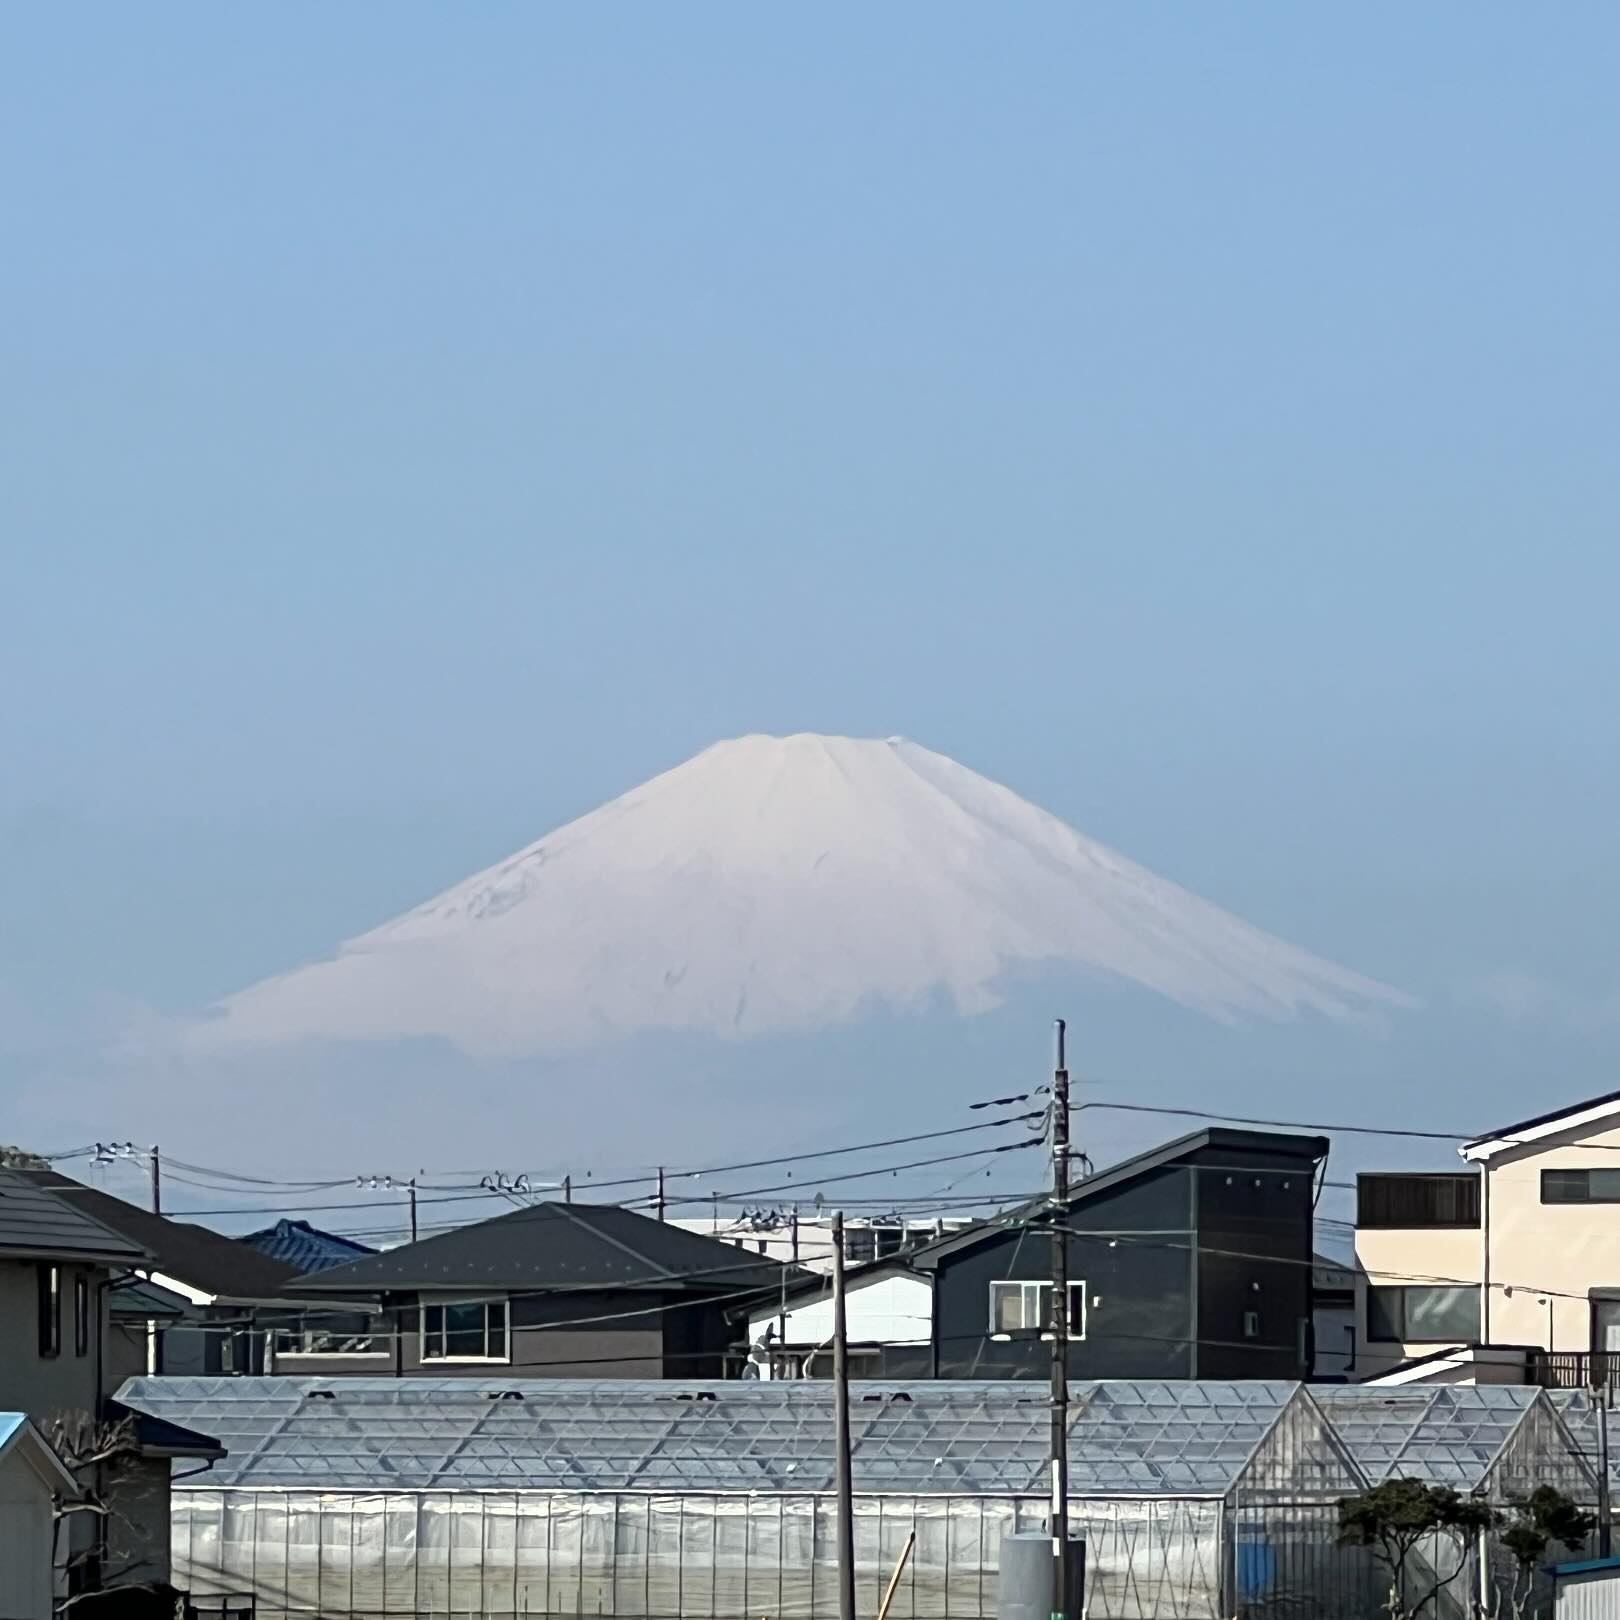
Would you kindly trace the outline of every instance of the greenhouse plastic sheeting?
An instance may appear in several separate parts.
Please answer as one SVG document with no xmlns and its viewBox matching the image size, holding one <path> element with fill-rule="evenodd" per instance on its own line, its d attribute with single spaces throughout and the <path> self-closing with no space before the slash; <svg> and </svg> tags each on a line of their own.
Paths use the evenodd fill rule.
<svg viewBox="0 0 1620 1620">
<path fill-rule="evenodd" d="M 261 1620 L 293 1616 L 604 1615 L 732 1620 L 763 1616 L 802 1620 L 838 1614 L 834 1503 L 828 1497 L 480 1492 L 372 1494 L 190 1490 L 173 1495 L 175 1582 L 195 1595 L 252 1592 Z M 862 1495 L 854 1505 L 858 1609 L 872 1614 L 911 1531 L 917 1538 L 891 1612 L 895 1619 L 994 1616 L 1000 1538 L 1009 1530 L 1044 1528 L 1043 1501 Z M 1090 1615 L 1215 1620 L 1221 1615 L 1221 1504 L 1167 1500 L 1077 1504 L 1074 1524 L 1086 1536 Z"/>
<path fill-rule="evenodd" d="M 197 1594 L 253 1593 L 262 1619 L 616 1614 L 630 1620 L 828 1620 L 836 1614 L 832 1388 L 825 1382 L 712 1383 L 307 1379 L 134 1379 L 119 1394 L 130 1407 L 218 1437 L 230 1455 L 172 1492 L 175 1581 Z M 1315 1620 L 1375 1620 L 1386 1586 L 1367 1551 L 1337 1547 L 1337 1502 L 1375 1480 L 1406 1472 L 1494 1497 L 1545 1476 L 1589 1497 L 1591 1475 L 1553 1402 L 1535 1390 L 1448 1387 L 1419 1391 L 1261 1383 L 1107 1382 L 1076 1382 L 1070 1424 L 1071 1523 L 1087 1537 L 1088 1615 L 1095 1620 L 1265 1620 L 1308 1613 Z M 851 1403 L 858 1577 L 863 1612 L 871 1612 L 910 1532 L 918 1538 L 893 1607 L 894 1620 L 985 1620 L 996 1612 L 996 1571 L 1004 1532 L 1045 1527 L 1049 1407 L 1043 1387 L 1017 1383 L 857 1383 Z"/>
</svg>

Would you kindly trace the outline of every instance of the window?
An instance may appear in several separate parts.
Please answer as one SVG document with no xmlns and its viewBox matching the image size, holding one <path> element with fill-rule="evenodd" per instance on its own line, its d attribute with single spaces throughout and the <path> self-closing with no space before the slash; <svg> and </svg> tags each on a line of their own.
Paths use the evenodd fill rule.
<svg viewBox="0 0 1620 1620">
<path fill-rule="evenodd" d="M 41 1357 L 57 1357 L 61 1348 L 61 1270 L 56 1264 L 40 1263 L 37 1268 L 38 1304 L 38 1352 Z"/>
<path fill-rule="evenodd" d="M 506 1300 L 492 1302 L 427 1304 L 422 1307 L 422 1360 L 508 1360 L 508 1308 Z"/>
<path fill-rule="evenodd" d="M 1543 1204 L 1580 1204 L 1620 1202 L 1620 1168 L 1607 1167 L 1588 1169 L 1548 1169 L 1541 1172 L 1541 1200 Z"/>
<path fill-rule="evenodd" d="M 1049 1335 L 1051 1327 L 1050 1282 L 997 1281 L 990 1284 L 990 1331 L 997 1336 L 1040 1333 Z M 1086 1315 L 1086 1286 L 1084 1282 L 1072 1282 L 1069 1286 L 1069 1339 L 1085 1339 Z"/>
<path fill-rule="evenodd" d="M 870 1227 L 846 1227 L 844 1234 L 845 1261 L 854 1264 L 870 1262 L 877 1257 L 877 1241 L 875 1231 Z"/>
<path fill-rule="evenodd" d="M 75 1356 L 82 1358 L 88 1354 L 90 1343 L 90 1302 L 88 1277 L 82 1272 L 77 1272 L 74 1279 Z"/>
<path fill-rule="evenodd" d="M 1363 1228 L 1478 1228 L 1480 1221 L 1480 1184 L 1478 1174 L 1368 1174 L 1357 1176 L 1357 1225 Z"/>
<path fill-rule="evenodd" d="M 325 1313 L 300 1319 L 296 1326 L 277 1329 L 274 1342 L 275 1354 L 283 1356 L 369 1356 L 386 1354 L 388 1348 L 386 1328 L 379 1316 L 363 1313 Z"/>
<path fill-rule="evenodd" d="M 1593 1351 L 1609 1354 L 1620 1352 L 1620 1299 L 1594 1299 L 1592 1303 L 1592 1322 L 1591 1347 Z"/>
<path fill-rule="evenodd" d="M 1440 1343 L 1472 1342 L 1478 1338 L 1480 1326 L 1479 1293 L 1476 1287 L 1374 1287 L 1368 1288 L 1368 1339 L 1377 1342 Z"/>
<path fill-rule="evenodd" d="M 906 1245 L 906 1233 L 903 1225 L 881 1225 L 873 1228 L 875 1239 L 877 1257 L 884 1258 L 900 1252 Z"/>
</svg>

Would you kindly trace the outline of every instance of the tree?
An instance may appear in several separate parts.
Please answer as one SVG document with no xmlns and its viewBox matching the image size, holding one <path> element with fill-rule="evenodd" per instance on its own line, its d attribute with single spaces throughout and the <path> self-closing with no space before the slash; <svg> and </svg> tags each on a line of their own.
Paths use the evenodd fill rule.
<svg viewBox="0 0 1620 1620">
<path fill-rule="evenodd" d="M 1512 1503 L 1512 1516 L 1499 1540 L 1514 1560 L 1514 1580 L 1506 1596 L 1510 1615 L 1522 1620 L 1534 1591 L 1534 1576 L 1555 1541 L 1571 1552 L 1583 1550 L 1597 1523 L 1596 1516 L 1553 1487 L 1544 1485 Z"/>
<path fill-rule="evenodd" d="M 14 1145 L 0 1144 L 0 1168 L 33 1169 L 41 1170 L 49 1168 L 48 1161 L 29 1150 Z"/>
<path fill-rule="evenodd" d="M 64 1537 L 68 1543 L 60 1565 L 67 1576 L 67 1593 L 56 1605 L 57 1614 L 78 1617 L 108 1609 L 121 1617 L 172 1612 L 172 1591 L 149 1580 L 132 1578 L 150 1552 L 149 1532 L 118 1509 L 116 1482 L 139 1464 L 140 1452 L 133 1418 L 102 1422 L 84 1411 L 57 1414 L 46 1426 L 47 1438 L 80 1488 L 77 1500 L 59 1498 L 54 1507 L 54 1529 L 59 1551 Z M 75 1538 L 70 1526 L 86 1515 L 99 1523 L 96 1535 Z"/>
<path fill-rule="evenodd" d="M 1413 1479 L 1393 1479 L 1339 1504 L 1340 1545 L 1371 1547 L 1391 1575 L 1387 1607 L 1392 1620 L 1414 1620 L 1466 1569 L 1469 1540 L 1481 1530 L 1495 1527 L 1499 1516 L 1488 1505 L 1443 1486 L 1432 1486 Z M 1427 1570 L 1420 1575 L 1413 1557 L 1427 1542 Z M 1408 1584 L 1414 1579 L 1427 1588 L 1412 1602 Z M 1456 1553 L 1450 1569 L 1445 1569 L 1447 1549 Z"/>
</svg>

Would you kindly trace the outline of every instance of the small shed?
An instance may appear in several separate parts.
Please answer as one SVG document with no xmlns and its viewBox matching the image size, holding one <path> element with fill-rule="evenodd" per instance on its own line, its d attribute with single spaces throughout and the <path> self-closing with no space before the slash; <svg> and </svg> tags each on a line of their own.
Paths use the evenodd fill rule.
<svg viewBox="0 0 1620 1620">
<path fill-rule="evenodd" d="M 1565 1563 L 1549 1567 L 1548 1572 L 1553 1582 L 1555 1620 L 1616 1620 L 1620 1615 L 1620 1556 Z"/>
<path fill-rule="evenodd" d="M 54 1505 L 58 1498 L 76 1496 L 79 1490 L 71 1474 L 25 1415 L 18 1413 L 0 1413 L 0 1613 L 8 1620 L 51 1620 L 54 1603 Z"/>
</svg>

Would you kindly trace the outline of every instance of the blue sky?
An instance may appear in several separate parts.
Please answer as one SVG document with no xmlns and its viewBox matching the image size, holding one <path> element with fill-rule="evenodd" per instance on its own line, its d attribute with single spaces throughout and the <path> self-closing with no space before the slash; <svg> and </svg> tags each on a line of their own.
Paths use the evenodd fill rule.
<svg viewBox="0 0 1620 1620">
<path fill-rule="evenodd" d="M 1091 1032 L 1119 1084 L 1357 1117 L 1401 1110 L 1467 1128 L 1613 1085 L 1620 1038 L 1615 726 L 1617 217 L 1612 204 L 1620 18 L 1609 5 L 1143 5 L 635 7 L 12 9 L 0 36 L 0 150 L 9 223 L 0 336 L 0 691 L 0 1082 L 20 1135 L 176 1132 L 223 1159 L 233 1135 L 198 1105 L 198 1077 L 153 1077 L 102 1046 L 133 1006 L 178 1013 L 330 946 L 719 737 L 752 730 L 906 734 L 962 760 L 1249 919 L 1422 996 L 1425 1011 L 1382 1035 L 1216 1033 L 1102 1006 Z M 961 1038 L 984 1061 L 1024 1061 L 1012 1019 Z M 892 1031 L 838 1061 L 906 1060 Z M 929 1097 L 916 1079 L 896 1083 L 897 1111 Z"/>
</svg>

